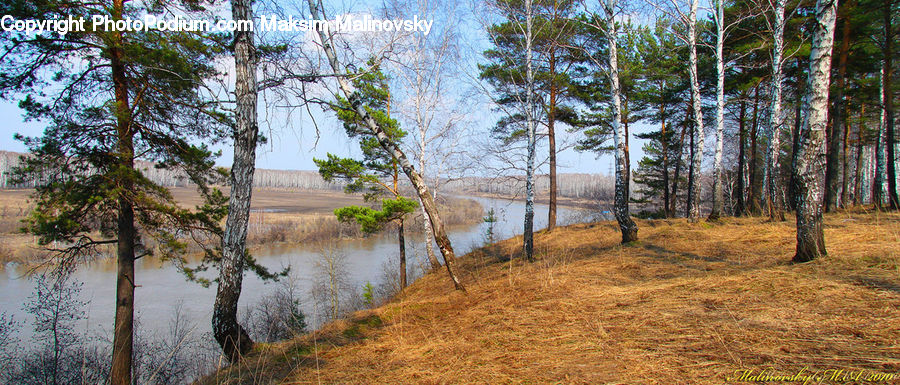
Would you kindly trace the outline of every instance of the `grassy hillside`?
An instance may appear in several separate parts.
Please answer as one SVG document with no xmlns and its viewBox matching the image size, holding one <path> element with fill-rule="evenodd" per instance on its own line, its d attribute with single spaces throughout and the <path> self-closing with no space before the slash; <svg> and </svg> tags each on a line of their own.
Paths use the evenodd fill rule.
<svg viewBox="0 0 900 385">
<path fill-rule="evenodd" d="M 659 384 L 720 383 L 745 371 L 783 375 L 831 375 L 844 368 L 845 383 L 862 370 L 858 384 L 873 374 L 892 374 L 894 378 L 866 383 L 900 383 L 900 215 L 853 212 L 826 216 L 829 257 L 808 264 L 790 265 L 794 242 L 793 222 L 769 223 L 759 218 L 728 219 L 717 223 L 689 224 L 682 220 L 639 222 L 641 242 L 621 247 L 614 222 L 576 225 L 536 235 L 537 263 L 502 260 L 518 251 L 521 237 L 463 256 L 460 263 L 470 294 L 455 292 L 443 271 L 424 276 L 389 304 L 328 325 L 316 333 L 278 344 L 261 346 L 241 363 L 202 379 L 203 384 L 336 383 L 585 383 Z"/>
</svg>

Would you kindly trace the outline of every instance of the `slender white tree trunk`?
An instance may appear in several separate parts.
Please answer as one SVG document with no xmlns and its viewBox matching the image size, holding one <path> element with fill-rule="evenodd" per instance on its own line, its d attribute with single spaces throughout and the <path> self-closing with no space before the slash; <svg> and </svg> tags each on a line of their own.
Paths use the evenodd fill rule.
<svg viewBox="0 0 900 385">
<path fill-rule="evenodd" d="M 698 2 L 700 0 L 691 0 L 688 18 L 689 72 L 692 101 L 693 117 L 696 137 L 695 146 L 691 161 L 694 172 L 694 177 L 690 189 L 690 206 L 688 212 L 690 221 L 695 222 L 699 220 L 700 216 L 701 180 L 701 170 L 705 136 L 703 123 L 702 104 L 698 75 L 698 63 L 696 35 Z"/>
<path fill-rule="evenodd" d="M 776 219 L 785 220 L 778 198 L 778 174 L 780 167 L 779 161 L 781 128 L 783 124 L 782 103 L 782 84 L 783 38 L 785 23 L 785 0 L 775 0 L 774 8 L 775 18 L 773 36 L 772 85 L 772 98 L 770 110 L 770 118 L 771 136 L 767 159 L 767 199 L 770 220 Z"/>
<path fill-rule="evenodd" d="M 722 162 L 724 147 L 724 111 L 725 107 L 724 94 L 724 83 L 725 79 L 724 62 L 724 41 L 725 37 L 724 28 L 724 0 L 716 0 L 716 15 L 715 19 L 716 29 L 716 63 L 717 75 L 716 98 L 716 142 L 714 162 L 714 177 L 712 210 L 710 214 L 710 219 L 715 219 L 721 216 L 723 209 L 724 198 L 723 193 L 723 166 Z"/>
<path fill-rule="evenodd" d="M 525 33 L 526 45 L 526 101 L 525 105 L 526 123 L 527 149 L 526 172 L 526 202 L 524 224 L 523 247 L 526 260 L 533 261 L 533 234 L 534 202 L 534 171 L 536 138 L 535 134 L 534 103 L 534 87 L 532 33 L 533 21 L 532 0 L 525 0 L 526 16 L 526 29 Z"/>
<path fill-rule="evenodd" d="M 420 60 L 421 56 L 417 54 L 415 64 L 416 80 L 417 82 L 415 100 L 415 112 L 416 122 L 419 128 L 419 160 L 420 172 L 424 174 L 425 172 L 427 154 L 427 143 L 428 127 L 423 116 L 422 105 L 423 92 L 422 87 L 423 80 L 422 67 Z M 437 269 L 441 267 L 441 264 L 435 255 L 433 248 L 433 231 L 431 224 L 430 217 L 421 199 L 419 199 L 423 217 L 424 241 L 427 258 L 432 269 Z"/>
<path fill-rule="evenodd" d="M 876 139 L 875 160 L 875 169 L 872 190 L 872 197 L 873 203 L 877 209 L 882 209 L 884 200 L 886 165 L 885 166 L 886 159 L 885 146 L 886 140 L 885 136 L 886 120 L 886 110 L 882 107 L 880 116 L 879 131 Z M 879 79 L 880 81 L 879 102 L 881 106 L 884 106 L 884 70 L 882 65 Z"/>
<path fill-rule="evenodd" d="M 831 64 L 837 4 L 837 0 L 818 0 L 816 6 L 816 25 L 812 42 L 808 86 L 804 100 L 804 116 L 799 138 L 800 142 L 794 170 L 797 186 L 797 247 L 793 262 L 805 262 L 826 255 L 822 218 L 823 210 L 821 196 L 824 175 L 826 126 L 828 119 L 828 104 Z"/>
<path fill-rule="evenodd" d="M 617 59 L 617 31 L 615 21 L 616 4 L 617 0 L 608 0 L 604 5 L 604 10 L 606 14 L 606 28 L 608 44 L 608 66 L 612 104 L 612 121 L 615 150 L 615 186 L 614 213 L 622 234 L 622 243 L 632 242 L 637 240 L 638 227 L 630 217 L 629 208 L 629 190 L 627 174 L 631 171 L 628 169 L 626 139 L 626 135 L 621 123 L 621 105 L 620 86 Z"/>
</svg>

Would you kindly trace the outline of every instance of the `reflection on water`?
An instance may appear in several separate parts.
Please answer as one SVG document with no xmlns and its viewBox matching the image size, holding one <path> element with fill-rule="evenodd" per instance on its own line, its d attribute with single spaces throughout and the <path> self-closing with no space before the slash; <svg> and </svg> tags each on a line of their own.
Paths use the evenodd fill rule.
<svg viewBox="0 0 900 385">
<path fill-rule="evenodd" d="M 215 287 L 204 288 L 198 284 L 189 282 L 172 266 L 152 259 L 138 260 L 136 276 L 136 310 L 143 330 L 154 332 L 166 329 L 174 307 L 180 303 L 188 318 L 197 324 L 197 333 L 209 333 Z M 87 302 L 85 327 L 93 331 L 108 331 L 112 329 L 115 294 L 115 261 L 106 258 L 80 267 L 74 275 L 75 279 L 84 283 L 81 294 L 83 300 Z M 346 257 L 349 279 L 359 288 L 367 282 L 377 283 L 383 275 L 383 265 L 391 258 L 395 259 L 398 248 L 396 234 L 376 234 L 366 239 L 343 240 L 338 243 L 340 250 Z M 257 250 L 254 255 L 260 263 L 274 271 L 290 266 L 291 275 L 304 294 L 303 310 L 312 326 L 317 323 L 309 293 L 312 286 L 313 263 L 320 257 L 319 247 L 303 245 L 298 246 L 276 245 L 264 250 Z M 24 272 L 14 266 L 8 266 L 4 275 L 0 276 L 0 312 L 12 313 L 19 322 L 24 321 L 20 336 L 24 341 L 31 331 L 31 321 L 21 309 L 33 290 L 32 280 L 18 277 Z M 485 212 L 493 208 L 498 220 L 495 224 L 495 239 L 504 239 L 522 233 L 523 202 L 476 197 L 472 198 L 482 204 Z M 475 225 L 452 228 L 449 234 L 457 255 L 462 255 L 483 244 L 487 224 L 480 223 Z M 243 282 L 243 291 L 240 301 L 242 310 L 275 289 L 274 284 L 264 282 L 252 274 L 247 274 Z M 427 264 L 421 234 L 409 234 L 406 238 L 409 264 Z M 584 222 L 596 219 L 586 210 L 560 208 L 558 215 L 560 225 Z M 535 230 L 545 227 L 547 222 L 547 205 L 535 205 Z M 213 279 L 215 271 L 211 269 L 206 275 Z"/>
</svg>

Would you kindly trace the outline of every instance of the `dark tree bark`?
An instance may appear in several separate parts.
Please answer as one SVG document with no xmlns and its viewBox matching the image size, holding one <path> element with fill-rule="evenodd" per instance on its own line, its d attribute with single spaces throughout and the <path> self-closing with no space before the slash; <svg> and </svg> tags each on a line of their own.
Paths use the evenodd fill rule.
<svg viewBox="0 0 900 385">
<path fill-rule="evenodd" d="M 547 116 L 548 120 L 549 163 L 549 199 L 548 220 L 547 231 L 552 230 L 556 227 L 557 219 L 557 197 L 558 193 L 557 176 L 557 154 L 555 132 L 556 109 L 557 107 L 559 90 L 556 84 L 556 62 L 555 49 L 551 49 L 549 60 L 549 75 L 551 79 L 550 84 L 548 110 Z"/>
<path fill-rule="evenodd" d="M 842 170 L 841 171 L 841 181 L 840 206 L 841 208 L 845 208 L 849 207 L 849 163 L 850 159 L 849 148 L 849 136 L 850 130 L 849 117 L 845 108 L 845 114 L 846 118 L 844 124 L 842 144 L 841 159 Z"/>
<path fill-rule="evenodd" d="M 818 0 L 816 6 L 816 28 L 813 34 L 810 61 L 808 88 L 804 101 L 805 111 L 804 120 L 801 130 L 799 151 L 793 171 L 796 175 L 797 189 L 797 246 L 793 262 L 806 262 L 826 255 L 820 194 L 822 188 L 823 148 L 828 117 L 828 99 L 835 18 L 837 2 L 833 0 Z"/>
<path fill-rule="evenodd" d="M 668 128 L 666 124 L 665 113 L 665 106 L 660 102 L 660 112 L 661 126 L 660 130 L 662 138 L 662 173 L 663 189 L 664 211 L 665 218 L 671 218 L 673 214 L 671 209 L 669 179 L 669 160 L 668 156 L 669 146 L 668 148 L 669 142 L 666 137 Z"/>
<path fill-rule="evenodd" d="M 399 251 L 400 273 L 400 286 L 401 290 L 407 286 L 407 265 L 405 245 L 404 232 L 404 224 L 402 218 L 398 222 L 398 237 Z"/>
<path fill-rule="evenodd" d="M 762 196 L 762 181 L 760 177 L 759 166 L 759 150 L 758 146 L 759 122 L 759 116 L 758 112 L 759 102 L 759 84 L 755 88 L 754 96 L 753 115 L 750 136 L 750 150 L 749 175 L 749 182 L 750 188 L 747 202 L 749 210 L 753 215 L 759 215 L 762 211 L 760 203 Z"/>
<path fill-rule="evenodd" d="M 856 154 L 855 162 L 853 196 L 853 204 L 856 206 L 862 204 L 862 174 L 863 162 L 862 164 L 864 149 L 863 126 L 863 122 L 865 115 L 865 105 L 862 105 L 859 117 L 860 117 L 857 132 Z"/>
<path fill-rule="evenodd" d="M 685 137 L 688 131 L 687 123 L 682 125 L 679 142 L 678 156 L 676 160 L 672 183 L 672 192 L 671 196 L 672 200 L 670 207 L 674 217 L 677 210 L 678 184 L 680 179 L 682 166 L 683 162 Z"/>
<path fill-rule="evenodd" d="M 839 175 L 841 164 L 841 137 L 840 130 L 845 126 L 845 106 L 844 93 L 850 38 L 850 23 L 845 14 L 852 4 L 848 2 L 841 7 L 842 31 L 842 37 L 838 59 L 838 72 L 835 78 L 835 93 L 831 111 L 832 123 L 828 127 L 827 138 L 827 155 L 825 181 L 825 193 L 824 198 L 825 212 L 830 212 L 836 210 L 840 187 Z"/>
<path fill-rule="evenodd" d="M 694 194 L 695 182 L 694 184 L 695 172 L 695 163 L 691 160 L 688 170 L 688 182 L 687 203 L 685 209 L 685 215 L 690 221 L 691 209 L 695 203 L 698 194 Z M 694 159 L 696 150 L 695 141 L 696 130 L 694 125 L 690 123 L 689 132 L 690 154 L 689 152 L 690 159 Z"/>
<path fill-rule="evenodd" d="M 110 383 L 114 385 L 130 385 L 132 380 L 133 330 L 135 276 L 134 272 L 136 231 L 132 201 L 127 197 L 121 195 L 118 199 L 119 212 L 117 222 L 117 269 L 116 302 Z M 123 64 L 122 32 L 112 32 L 113 40 L 109 51 L 116 106 L 117 131 L 118 149 L 121 165 L 129 171 L 134 171 L 134 132 L 132 128 L 128 85 L 125 65 Z M 124 0 L 113 1 L 112 18 L 121 21 L 124 10 Z M 127 194 L 134 189 L 131 175 L 127 175 L 120 181 L 122 190 Z"/>
<path fill-rule="evenodd" d="M 233 132 L 234 148 L 233 164 L 231 170 L 231 192 L 229 202 L 229 209 L 223 239 L 223 255 L 220 263 L 218 287 L 214 307 L 212 323 L 214 336 L 221 347 L 226 358 L 235 363 L 252 348 L 253 342 L 237 319 L 238 302 L 241 294 L 246 248 L 246 242 L 258 134 L 257 107 L 256 51 L 253 31 L 236 31 L 234 43 L 235 77 L 235 120 Z M 231 0 L 233 20 L 253 20 L 253 0 Z"/>
<path fill-rule="evenodd" d="M 738 120 L 739 128 L 739 150 L 737 176 L 737 186 L 733 194 L 735 202 L 734 211 L 734 216 L 741 216 L 746 214 L 745 199 L 745 177 L 746 157 L 745 150 L 747 143 L 746 121 L 745 117 L 746 111 L 746 99 L 742 96 L 739 103 L 739 116 Z"/>
</svg>

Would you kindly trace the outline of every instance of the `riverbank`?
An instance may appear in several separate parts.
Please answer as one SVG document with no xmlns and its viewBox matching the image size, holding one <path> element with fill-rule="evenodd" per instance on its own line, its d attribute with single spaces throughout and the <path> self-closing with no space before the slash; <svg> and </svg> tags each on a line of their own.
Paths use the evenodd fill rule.
<svg viewBox="0 0 900 385">
<path fill-rule="evenodd" d="M 248 234 L 248 246 L 252 251 L 277 245 L 281 246 L 301 244 L 343 238 L 358 238 L 363 236 L 356 225 L 339 223 L 333 213 L 334 209 L 350 205 L 367 205 L 361 195 L 352 195 L 337 191 L 319 191 L 276 189 L 260 189 L 254 191 Z M 8 262 L 28 264 L 45 259 L 45 252 L 39 249 L 33 236 L 19 233 L 21 222 L 34 206 L 28 199 L 33 190 L 19 189 L 0 190 L 0 270 Z M 464 198 L 438 197 L 439 210 L 445 214 L 444 221 L 449 226 L 466 226 L 483 222 L 483 209 L 476 201 Z M 178 203 L 185 207 L 194 207 L 202 202 L 192 188 L 177 187 L 170 190 Z M 406 230 L 416 234 L 421 231 L 421 218 L 417 212 L 411 215 Z"/>
<path fill-rule="evenodd" d="M 764 373 L 789 376 L 834 373 L 885 377 L 867 383 L 895 383 L 900 370 L 900 215 L 857 211 L 827 214 L 825 232 L 829 256 L 807 264 L 790 265 L 795 239 L 793 220 L 773 224 L 761 218 L 727 218 L 715 223 L 688 224 L 685 220 L 638 221 L 640 241 L 623 247 L 614 221 L 574 225 L 535 234 L 536 263 L 505 259 L 518 255 L 522 237 L 515 237 L 460 257 L 458 267 L 469 294 L 454 291 L 444 271 L 433 272 L 415 282 L 390 303 L 326 325 L 315 333 L 277 344 L 262 344 L 239 365 L 226 368 L 201 380 L 201 384 L 335 383 L 702 383 L 715 384 L 754 381 L 747 377 Z"/>
<path fill-rule="evenodd" d="M 592 199 L 565 197 L 559 196 L 556 201 L 560 207 L 598 211 L 603 211 L 608 210 L 607 206 L 611 206 L 613 202 Z M 518 196 L 469 191 L 463 192 L 455 192 L 454 194 L 495 199 L 500 199 L 525 202 L 524 194 Z M 534 203 L 548 205 L 549 203 L 549 195 L 545 194 L 536 194 Z"/>
</svg>

